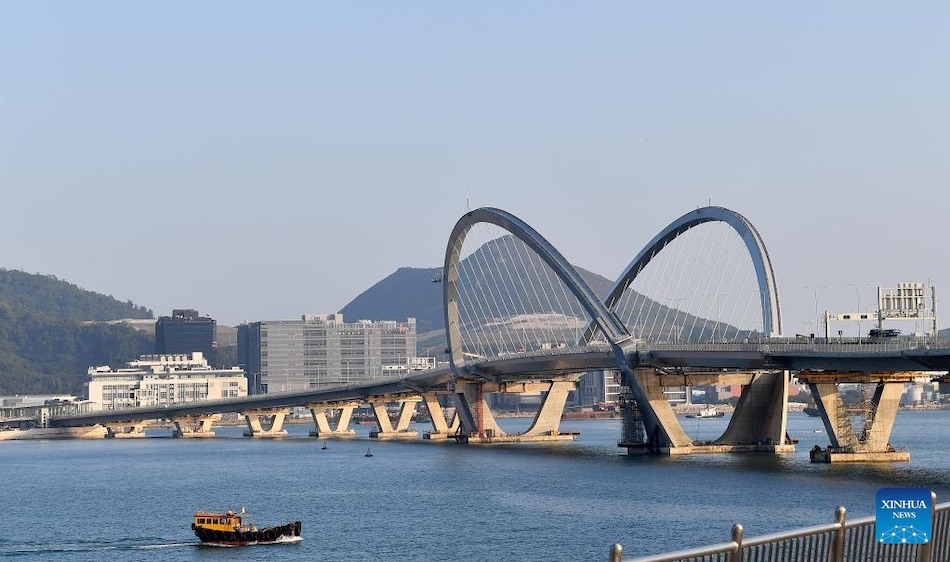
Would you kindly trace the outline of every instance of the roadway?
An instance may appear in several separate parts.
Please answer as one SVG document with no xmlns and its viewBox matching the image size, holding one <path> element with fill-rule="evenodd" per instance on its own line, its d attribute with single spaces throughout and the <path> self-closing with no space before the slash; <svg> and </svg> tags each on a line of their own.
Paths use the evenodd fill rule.
<svg viewBox="0 0 950 562">
<path fill-rule="evenodd" d="M 753 343 L 659 344 L 629 341 L 623 344 L 628 364 L 631 368 L 650 367 L 670 370 L 683 369 L 777 370 L 803 371 L 880 372 L 950 371 L 950 340 L 853 341 L 825 342 L 771 339 Z M 139 408 L 52 417 L 49 422 L 50 427 L 62 427 L 204 415 L 351 401 L 365 401 L 374 397 L 389 398 L 426 393 L 446 394 L 451 391 L 455 378 L 448 366 L 405 376 L 329 388 L 190 403 L 164 407 Z M 607 345 L 593 345 L 585 348 L 547 350 L 472 362 L 460 367 L 459 378 L 469 381 L 516 382 L 546 380 L 591 371 L 617 368 L 615 355 Z"/>
</svg>

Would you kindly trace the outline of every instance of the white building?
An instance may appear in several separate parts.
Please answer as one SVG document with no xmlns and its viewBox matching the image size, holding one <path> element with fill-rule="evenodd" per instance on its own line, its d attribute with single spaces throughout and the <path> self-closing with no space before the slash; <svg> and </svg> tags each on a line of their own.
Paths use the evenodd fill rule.
<svg viewBox="0 0 950 562">
<path fill-rule="evenodd" d="M 206 400 L 247 396 L 248 383 L 244 371 L 239 368 L 217 369 L 211 368 L 201 352 L 194 352 L 189 355 L 143 355 L 138 360 L 128 362 L 127 367 L 114 370 L 109 366 L 90 367 L 88 371 L 89 380 L 86 384 L 88 400 L 99 405 L 99 409 L 115 409 L 165 405 Z"/>
</svg>

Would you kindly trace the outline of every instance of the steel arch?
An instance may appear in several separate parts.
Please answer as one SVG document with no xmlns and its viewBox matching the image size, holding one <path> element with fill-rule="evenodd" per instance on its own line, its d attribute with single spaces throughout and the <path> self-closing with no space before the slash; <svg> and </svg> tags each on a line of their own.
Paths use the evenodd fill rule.
<svg viewBox="0 0 950 562">
<path fill-rule="evenodd" d="M 746 246 L 752 259 L 758 282 L 763 321 L 763 331 L 769 336 L 781 336 L 781 320 L 778 291 L 773 269 L 766 247 L 755 227 L 745 217 L 734 211 L 722 207 L 710 206 L 697 209 L 685 214 L 674 221 L 651 240 L 632 261 L 620 277 L 604 301 L 606 307 L 612 308 L 640 272 L 665 246 L 690 229 L 704 223 L 716 221 L 724 222 L 730 226 L 740 235 Z M 585 334 L 590 338 L 590 330 Z"/>
<path fill-rule="evenodd" d="M 466 363 L 461 347 L 461 337 L 459 325 L 458 296 L 457 285 L 459 276 L 458 269 L 462 249 L 467 233 L 476 223 L 488 223 L 501 227 L 517 237 L 526 244 L 546 263 L 577 298 L 590 317 L 592 324 L 600 328 L 617 352 L 619 362 L 624 359 L 618 343 L 630 337 L 627 330 L 604 305 L 593 291 L 563 256 L 545 239 L 524 221 L 501 209 L 486 207 L 468 212 L 461 217 L 450 235 L 446 251 L 443 274 L 443 294 L 446 332 L 449 346 L 451 365 L 454 371 Z"/>
</svg>

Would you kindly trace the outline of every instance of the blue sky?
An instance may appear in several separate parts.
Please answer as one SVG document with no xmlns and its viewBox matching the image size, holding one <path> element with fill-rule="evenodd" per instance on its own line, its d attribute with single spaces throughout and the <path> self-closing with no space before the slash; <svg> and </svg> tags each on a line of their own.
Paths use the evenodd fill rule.
<svg viewBox="0 0 950 562">
<path fill-rule="evenodd" d="M 379 2 L 187 2 L 9 2 L 0 4 L 0 119 L 1 267 L 55 275 L 89 289 L 138 302 L 163 315 L 178 307 L 196 308 L 226 324 L 334 311 L 400 266 L 439 267 L 449 232 L 467 204 L 502 207 L 533 225 L 574 263 L 611 278 L 619 274 L 642 246 L 675 217 L 710 201 L 745 214 L 757 227 L 771 253 L 779 281 L 786 334 L 806 330 L 815 308 L 813 285 L 819 285 L 820 309 L 851 310 L 858 284 L 863 308 L 872 301 L 875 286 L 928 279 L 950 292 L 950 263 L 945 259 L 950 117 L 950 5 L 942 2 L 895 3 Z"/>
</svg>

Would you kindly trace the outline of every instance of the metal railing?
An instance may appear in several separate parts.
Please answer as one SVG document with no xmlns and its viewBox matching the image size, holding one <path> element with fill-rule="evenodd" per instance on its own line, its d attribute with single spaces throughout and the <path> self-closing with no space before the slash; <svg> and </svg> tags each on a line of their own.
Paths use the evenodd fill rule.
<svg viewBox="0 0 950 562">
<path fill-rule="evenodd" d="M 950 502 L 936 505 L 936 495 L 932 493 L 932 517 L 933 527 L 931 540 L 923 544 L 885 544 L 878 541 L 875 535 L 875 520 L 873 516 L 847 521 L 845 507 L 838 507 L 832 523 L 770 534 L 744 540 L 742 524 L 734 525 L 728 542 L 652 556 L 629 559 L 626 562 L 863 562 L 868 561 L 915 562 L 950 561 Z M 623 550 L 621 544 L 614 544 L 610 551 L 608 562 L 623 562 Z"/>
</svg>

